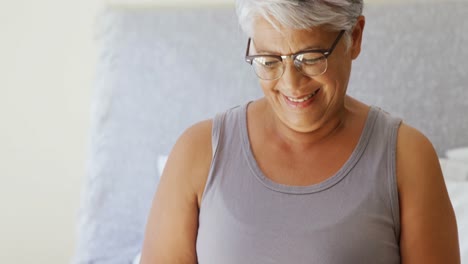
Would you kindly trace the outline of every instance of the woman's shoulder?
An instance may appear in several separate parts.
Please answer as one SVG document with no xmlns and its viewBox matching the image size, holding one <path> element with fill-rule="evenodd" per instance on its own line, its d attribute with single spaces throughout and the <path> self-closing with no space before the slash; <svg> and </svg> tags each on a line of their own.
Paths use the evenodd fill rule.
<svg viewBox="0 0 468 264">
<path fill-rule="evenodd" d="M 200 202 L 204 186 L 207 179 L 212 158 L 212 133 L 213 119 L 209 119 L 194 124 L 185 130 L 178 139 L 169 156 L 167 165 L 175 167 L 178 167 L 179 177 L 184 177 L 183 181 L 190 183 Z"/>
<path fill-rule="evenodd" d="M 424 181 L 431 180 L 431 178 L 442 179 L 440 168 L 436 151 L 429 139 L 420 131 L 404 122 L 402 122 L 398 129 L 397 144 L 396 148 L 397 168 L 399 179 L 399 185 L 413 180 Z M 430 169 L 431 173 L 425 171 Z"/>
<path fill-rule="evenodd" d="M 183 150 L 180 154 L 191 160 L 191 164 L 195 162 L 194 166 L 199 164 L 200 157 L 204 157 L 207 160 L 211 160 L 213 149 L 213 136 L 217 136 L 217 132 L 223 124 L 221 124 L 232 119 L 239 120 L 237 116 L 242 115 L 249 103 L 246 104 L 235 106 L 218 113 L 212 118 L 198 122 L 189 127 L 181 134 L 174 147 L 175 151 L 178 147 Z"/>
<path fill-rule="evenodd" d="M 198 141 L 202 140 L 206 140 L 210 138 L 211 136 L 212 127 L 213 123 L 213 119 L 208 119 L 201 121 L 194 124 L 187 128 L 178 139 L 180 141 L 187 141 L 184 143 L 196 144 L 201 142 Z"/>
<path fill-rule="evenodd" d="M 186 129 L 180 136 L 176 142 L 172 151 L 171 154 L 180 155 L 189 160 L 196 161 L 198 157 L 202 154 L 202 156 L 211 156 L 211 148 L 209 147 L 211 144 L 211 138 L 213 122 L 213 119 L 207 119 L 194 124 Z"/>
</svg>

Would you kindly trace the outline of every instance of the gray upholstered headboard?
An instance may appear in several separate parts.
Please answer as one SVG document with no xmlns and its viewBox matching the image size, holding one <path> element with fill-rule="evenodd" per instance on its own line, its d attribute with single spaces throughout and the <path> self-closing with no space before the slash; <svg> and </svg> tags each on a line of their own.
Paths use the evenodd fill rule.
<svg viewBox="0 0 468 264">
<path fill-rule="evenodd" d="M 98 21 L 97 38 L 100 50 L 97 77 L 94 89 L 92 126 L 88 168 L 79 217 L 79 237 L 75 259 L 75 263 L 128 263 L 140 249 L 148 211 L 158 178 L 157 167 L 157 156 L 167 154 L 182 131 L 192 123 L 211 117 L 218 112 L 261 96 L 261 91 L 249 65 L 243 61 L 247 38 L 243 36 L 237 24 L 233 8 L 168 9 L 127 9 L 109 8 L 104 11 Z M 377 105 L 423 131 L 432 140 L 440 155 L 449 148 L 468 144 L 468 19 L 468 3 L 437 3 L 431 4 L 401 4 L 368 6 L 364 9 L 367 20 L 361 55 L 354 64 L 349 90 L 350 94 L 369 104 Z"/>
<path fill-rule="evenodd" d="M 369 6 L 365 11 L 367 22 L 361 57 L 356 61 L 350 84 L 349 93 L 365 102 L 377 105 L 394 114 L 403 117 L 407 123 L 419 129 L 429 137 L 440 154 L 453 147 L 468 144 L 468 48 L 468 19 L 468 2 L 463 3 L 448 3 L 414 4 L 405 8 L 397 4 L 386 7 L 378 6 Z"/>
</svg>

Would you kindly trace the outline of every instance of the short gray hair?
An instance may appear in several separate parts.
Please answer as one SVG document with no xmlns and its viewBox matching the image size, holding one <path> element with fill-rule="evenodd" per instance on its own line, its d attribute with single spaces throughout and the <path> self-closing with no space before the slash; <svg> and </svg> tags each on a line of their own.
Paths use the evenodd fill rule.
<svg viewBox="0 0 468 264">
<path fill-rule="evenodd" d="M 275 29 L 280 30 L 275 21 L 281 25 L 293 29 L 307 29 L 318 26 L 324 26 L 328 29 L 337 31 L 346 30 L 345 38 L 347 48 L 350 44 L 350 39 L 349 34 L 353 28 L 359 16 L 362 15 L 363 7 L 363 0 L 236 0 L 236 10 L 240 25 L 242 29 L 248 36 L 252 36 L 253 32 L 253 24 L 257 18 L 263 18 L 269 22 Z"/>
</svg>

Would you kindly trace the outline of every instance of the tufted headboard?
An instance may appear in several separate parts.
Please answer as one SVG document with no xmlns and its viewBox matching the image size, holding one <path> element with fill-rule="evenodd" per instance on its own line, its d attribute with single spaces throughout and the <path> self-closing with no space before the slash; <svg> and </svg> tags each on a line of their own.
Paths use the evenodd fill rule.
<svg viewBox="0 0 468 264">
<path fill-rule="evenodd" d="M 98 67 L 93 96 L 91 137 L 86 177 L 78 221 L 78 239 L 74 263 L 129 263 L 141 248 L 146 219 L 158 179 L 157 161 L 159 155 L 166 155 L 184 129 L 195 122 L 211 117 L 216 113 L 262 96 L 257 80 L 250 67 L 243 59 L 247 38 L 240 31 L 233 8 L 163 9 L 132 9 L 106 8 L 97 21 L 96 39 L 99 49 Z M 354 62 L 349 89 L 349 94 L 369 104 L 377 105 L 422 131 L 430 138 L 441 155 L 449 148 L 468 144 L 468 19 L 468 3 L 435 3 L 431 4 L 412 4 L 370 5 L 365 7 L 366 25 L 361 56 Z"/>
</svg>

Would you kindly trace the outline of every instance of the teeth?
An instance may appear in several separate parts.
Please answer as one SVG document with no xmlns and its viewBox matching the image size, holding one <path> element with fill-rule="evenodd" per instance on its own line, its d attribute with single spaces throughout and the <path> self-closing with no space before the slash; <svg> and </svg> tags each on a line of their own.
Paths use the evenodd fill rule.
<svg viewBox="0 0 468 264">
<path fill-rule="evenodd" d="M 293 102 L 299 102 L 297 103 L 302 102 L 303 102 L 311 98 L 312 95 L 308 95 L 310 96 L 307 96 L 301 99 L 296 99 L 289 97 L 288 98 L 289 100 Z"/>
<path fill-rule="evenodd" d="M 287 97 L 290 101 L 298 103 L 306 101 L 315 95 L 319 90 L 318 90 L 313 93 L 305 97 L 298 99 L 293 98 L 291 97 Z"/>
</svg>

